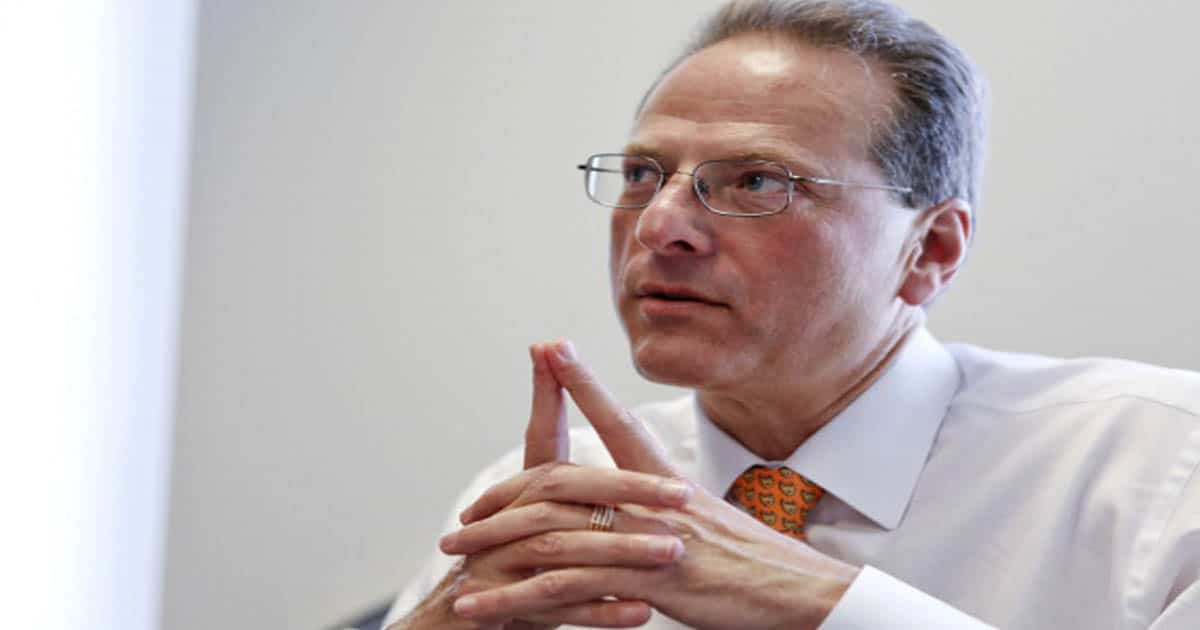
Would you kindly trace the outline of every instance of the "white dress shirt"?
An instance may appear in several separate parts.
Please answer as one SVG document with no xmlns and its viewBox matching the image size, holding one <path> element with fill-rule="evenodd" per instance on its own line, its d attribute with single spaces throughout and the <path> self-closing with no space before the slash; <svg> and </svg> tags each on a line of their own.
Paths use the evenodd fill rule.
<svg viewBox="0 0 1200 630">
<path fill-rule="evenodd" d="M 1109 359 L 1062 360 L 995 352 L 964 345 L 943 346 L 923 329 L 914 334 L 885 373 L 848 407 L 782 462 L 764 462 L 706 418 L 692 396 L 640 408 L 636 412 L 666 447 L 678 468 L 707 491 L 723 497 L 735 477 L 752 464 L 786 465 L 826 488 L 827 494 L 808 516 L 808 543 L 823 553 L 864 568 L 820 629 L 824 630 L 986 628 L 1200 630 L 1200 375 Z M 386 623 L 406 614 L 444 576 L 455 560 L 435 552 L 428 566 L 399 596 Z M 487 488 L 519 471 L 523 455 L 518 449 L 483 471 L 462 495 L 445 531 L 459 527 L 455 516 Z M 593 431 L 572 431 L 572 460 L 580 465 L 612 466 L 612 460 Z M 645 627 L 655 630 L 685 627 L 658 613 Z"/>
</svg>

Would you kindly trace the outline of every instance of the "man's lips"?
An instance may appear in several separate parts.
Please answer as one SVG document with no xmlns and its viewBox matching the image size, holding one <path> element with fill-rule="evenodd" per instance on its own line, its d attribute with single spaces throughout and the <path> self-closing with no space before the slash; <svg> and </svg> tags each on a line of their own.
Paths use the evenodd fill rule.
<svg viewBox="0 0 1200 630">
<path fill-rule="evenodd" d="M 672 302 L 697 303 L 712 306 L 728 307 L 727 304 L 703 292 L 684 285 L 661 284 L 655 283 L 644 283 L 637 285 L 633 295 L 638 299 L 662 300 Z"/>
</svg>

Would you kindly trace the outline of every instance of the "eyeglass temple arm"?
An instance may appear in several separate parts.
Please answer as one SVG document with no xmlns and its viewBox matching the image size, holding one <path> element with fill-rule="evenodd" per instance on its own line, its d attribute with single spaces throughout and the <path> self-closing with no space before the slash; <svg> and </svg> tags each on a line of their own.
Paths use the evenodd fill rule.
<svg viewBox="0 0 1200 630">
<path fill-rule="evenodd" d="M 624 170 L 603 168 L 581 164 L 576 166 L 578 170 L 587 171 L 610 173 L 624 173 Z"/>
<path fill-rule="evenodd" d="M 883 190 L 904 193 L 912 193 L 913 189 L 909 187 L 904 187 L 887 185 L 867 184 L 820 178 L 791 175 L 790 180 L 810 183 L 854 187 Z"/>
</svg>

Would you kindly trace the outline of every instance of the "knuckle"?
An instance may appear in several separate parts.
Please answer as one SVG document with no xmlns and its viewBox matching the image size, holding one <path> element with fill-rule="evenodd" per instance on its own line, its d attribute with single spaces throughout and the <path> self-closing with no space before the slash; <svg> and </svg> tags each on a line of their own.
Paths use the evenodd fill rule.
<svg viewBox="0 0 1200 630">
<path fill-rule="evenodd" d="M 538 465 L 528 471 L 531 474 L 530 485 L 534 484 L 539 480 L 548 474 L 558 465 L 557 462 L 547 462 Z"/>
<path fill-rule="evenodd" d="M 532 489 L 536 492 L 545 495 L 551 495 L 561 490 L 564 484 L 562 468 L 557 466 L 547 469 L 546 473 L 539 476 L 533 485 Z"/>
<path fill-rule="evenodd" d="M 549 572 L 539 575 L 539 582 L 537 587 L 540 595 L 551 598 L 560 598 L 567 595 L 571 586 L 569 581 L 566 576 L 561 573 L 553 572 Z"/>
<path fill-rule="evenodd" d="M 661 476 L 655 478 L 656 490 L 664 491 L 672 486 L 685 486 L 690 488 L 694 488 L 694 484 L 690 480 L 676 476 Z"/>
<path fill-rule="evenodd" d="M 622 407 L 617 415 L 617 419 L 622 426 L 628 428 L 633 428 L 639 426 L 640 420 L 629 410 Z"/>
<path fill-rule="evenodd" d="M 533 474 L 533 482 L 534 482 L 548 475 L 553 474 L 555 470 L 565 465 L 561 462 L 551 461 L 540 464 L 532 469 L 530 470 Z"/>
<path fill-rule="evenodd" d="M 538 481 L 537 485 L 535 486 L 534 491 L 543 495 L 554 496 L 556 492 L 560 491 L 563 485 L 562 480 L 552 475 L 547 475 Z"/>
<path fill-rule="evenodd" d="M 517 505 L 524 505 L 532 503 L 538 500 L 538 493 L 542 491 L 544 481 L 559 465 L 554 462 L 544 463 L 529 470 L 529 477 L 514 502 Z"/>
<path fill-rule="evenodd" d="M 597 384 L 595 377 L 591 372 L 582 366 L 577 364 L 569 364 L 564 366 L 558 375 L 564 384 L 570 386 L 587 386 Z"/>
<path fill-rule="evenodd" d="M 539 465 L 536 470 L 539 472 L 538 479 L 549 475 L 558 474 L 558 471 L 566 465 L 564 463 L 556 461 L 552 461 Z"/>
<path fill-rule="evenodd" d="M 458 582 L 454 590 L 454 594 L 458 596 L 471 594 L 487 590 L 488 586 L 483 580 L 475 577 L 468 576 Z"/>
<path fill-rule="evenodd" d="M 552 505 L 548 503 L 540 503 L 531 507 L 530 512 L 530 520 L 535 526 L 543 527 L 552 523 L 555 517 L 555 511 Z"/>
<path fill-rule="evenodd" d="M 651 491 L 656 499 L 667 496 L 670 486 L 679 484 L 677 482 L 669 478 L 661 477 L 653 481 L 653 487 Z"/>
<path fill-rule="evenodd" d="M 584 370 L 580 364 L 573 362 L 560 362 L 560 364 L 554 367 L 553 372 L 560 381 L 573 381 L 578 379 L 583 375 Z"/>
<path fill-rule="evenodd" d="M 533 554 L 545 558 L 550 558 L 561 554 L 564 549 L 564 542 L 561 535 L 553 533 L 549 533 L 533 537 L 527 542 L 527 549 Z"/>
<path fill-rule="evenodd" d="M 631 474 L 623 471 L 614 471 L 615 483 L 615 489 L 621 496 L 628 497 L 639 497 L 645 494 L 647 488 L 645 479 L 635 474 Z"/>
</svg>

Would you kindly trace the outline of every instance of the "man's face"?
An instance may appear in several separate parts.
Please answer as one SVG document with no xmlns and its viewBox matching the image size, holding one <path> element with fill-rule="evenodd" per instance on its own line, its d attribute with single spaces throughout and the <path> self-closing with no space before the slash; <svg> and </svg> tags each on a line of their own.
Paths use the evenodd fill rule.
<svg viewBox="0 0 1200 630">
<path fill-rule="evenodd" d="M 915 212 L 901 208 L 885 191 L 799 183 L 791 205 L 778 215 L 756 218 L 718 216 L 707 211 L 694 194 L 691 176 L 673 175 L 647 209 L 612 211 L 610 264 L 614 297 L 638 371 L 652 380 L 714 391 L 733 391 L 778 386 L 798 378 L 829 379 L 853 370 L 881 339 L 901 308 L 897 295 L 910 251 Z M 760 35 L 731 38 L 695 54 L 670 73 L 650 97 L 640 115 L 626 151 L 656 158 L 667 171 L 690 171 L 705 160 L 740 158 L 770 159 L 787 165 L 794 174 L 873 184 L 886 183 L 867 155 L 872 125 L 886 121 L 890 83 L 874 67 L 847 53 L 824 51 Z"/>
</svg>

